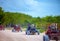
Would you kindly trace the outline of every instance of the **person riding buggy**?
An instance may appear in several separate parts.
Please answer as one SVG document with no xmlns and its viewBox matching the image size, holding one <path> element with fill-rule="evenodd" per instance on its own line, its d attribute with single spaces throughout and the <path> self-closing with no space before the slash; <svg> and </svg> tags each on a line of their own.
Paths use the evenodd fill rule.
<svg viewBox="0 0 60 41">
<path fill-rule="evenodd" d="M 34 24 L 30 25 L 32 24 L 29 24 L 27 30 L 26 31 L 26 35 L 33 35 L 38 34 L 39 36 L 39 32 L 36 28 Z"/>
<path fill-rule="evenodd" d="M 13 30 L 12 28 L 12 32 L 17 32 L 21 31 L 22 32 L 21 26 L 19 25 L 14 25 Z"/>
<path fill-rule="evenodd" d="M 43 41 L 49 41 L 51 40 L 49 39 L 58 41 L 58 34 L 60 36 L 58 33 L 59 33 L 58 28 L 57 30 L 57 25 L 58 24 L 54 23 L 50 25 L 47 30 L 44 36 L 43 37 Z M 57 36 L 56 37 L 56 35 L 57 35 Z"/>
</svg>

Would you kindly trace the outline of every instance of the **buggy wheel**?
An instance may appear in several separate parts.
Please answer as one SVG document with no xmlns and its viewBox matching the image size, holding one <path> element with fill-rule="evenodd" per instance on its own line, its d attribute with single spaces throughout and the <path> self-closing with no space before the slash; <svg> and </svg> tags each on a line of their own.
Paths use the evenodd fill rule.
<svg viewBox="0 0 60 41">
<path fill-rule="evenodd" d="M 15 29 L 12 29 L 12 32 L 15 32 Z"/>
<path fill-rule="evenodd" d="M 55 40 L 58 41 L 58 37 L 54 37 Z"/>
<path fill-rule="evenodd" d="M 39 35 L 40 34 L 36 32 L 35 35 Z"/>
</svg>

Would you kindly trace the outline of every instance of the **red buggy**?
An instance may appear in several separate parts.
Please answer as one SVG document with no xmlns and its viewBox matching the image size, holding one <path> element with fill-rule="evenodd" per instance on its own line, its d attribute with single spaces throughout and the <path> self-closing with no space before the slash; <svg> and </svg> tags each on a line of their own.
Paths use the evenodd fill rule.
<svg viewBox="0 0 60 41">
<path fill-rule="evenodd" d="M 52 40 L 56 40 L 56 41 L 60 40 L 60 29 L 52 29 L 48 28 L 45 34 L 46 35 L 48 36 L 47 41 L 49 38 L 49 41 Z M 44 41 L 45 41 L 46 37 L 44 35 L 43 40 Z"/>
<path fill-rule="evenodd" d="M 20 26 L 18 24 L 17 26 L 15 25 L 12 30 L 12 32 L 17 32 L 22 31 Z"/>
<path fill-rule="evenodd" d="M 52 40 L 56 40 L 56 41 L 60 40 L 60 31 L 59 30 L 55 32 L 51 31 L 52 30 L 47 30 L 46 35 L 48 35 L 49 39 Z"/>
</svg>

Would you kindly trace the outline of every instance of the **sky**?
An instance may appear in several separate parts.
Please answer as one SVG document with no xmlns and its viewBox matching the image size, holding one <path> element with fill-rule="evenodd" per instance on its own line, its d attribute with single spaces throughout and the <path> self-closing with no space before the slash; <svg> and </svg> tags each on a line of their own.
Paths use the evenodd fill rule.
<svg viewBox="0 0 60 41">
<path fill-rule="evenodd" d="M 37 16 L 42 17 L 53 15 L 51 16 L 60 15 L 60 0 L 0 0 L 0 7 L 2 7 L 4 11 L 9 12 L 20 12 L 30 15 L 34 17 L 39 17 Z"/>
</svg>

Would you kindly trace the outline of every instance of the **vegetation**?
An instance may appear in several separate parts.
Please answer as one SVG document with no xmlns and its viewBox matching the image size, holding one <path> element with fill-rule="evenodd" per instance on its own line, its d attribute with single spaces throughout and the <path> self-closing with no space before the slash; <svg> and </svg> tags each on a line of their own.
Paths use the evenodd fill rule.
<svg viewBox="0 0 60 41">
<path fill-rule="evenodd" d="M 29 15 L 23 14 L 25 13 L 12 12 L 4 12 L 0 6 L 0 24 L 8 25 L 9 24 L 13 24 L 11 25 L 16 24 L 20 24 L 25 27 L 26 27 L 27 23 L 32 23 L 30 24 L 34 23 L 37 27 L 37 29 L 45 29 L 48 25 L 46 24 L 54 23 L 58 23 L 60 25 L 60 15 L 58 16 L 47 16 L 42 18 L 38 17 L 33 17 Z M 60 27 L 60 26 L 59 26 L 59 27 Z"/>
</svg>

